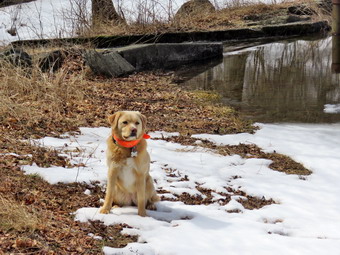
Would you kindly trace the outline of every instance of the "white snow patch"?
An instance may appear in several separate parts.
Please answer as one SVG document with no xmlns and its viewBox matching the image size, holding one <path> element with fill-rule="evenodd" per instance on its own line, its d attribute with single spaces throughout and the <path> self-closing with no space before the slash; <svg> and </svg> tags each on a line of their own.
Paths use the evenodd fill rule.
<svg viewBox="0 0 340 255">
<path fill-rule="evenodd" d="M 93 233 L 89 233 L 88 236 L 92 237 L 92 238 L 97 240 L 101 240 L 104 239 L 100 236 L 94 235 Z"/>
<path fill-rule="evenodd" d="M 91 191 L 88 189 L 87 188 L 84 192 L 84 194 L 89 195 L 91 195 Z"/>
<path fill-rule="evenodd" d="M 295 175 L 287 175 L 267 168 L 271 161 L 263 159 L 244 159 L 237 155 L 229 156 L 222 156 L 200 147 L 184 146 L 162 140 L 148 140 L 148 148 L 152 161 L 150 172 L 155 181 L 156 188 L 169 191 L 165 196 L 172 197 L 187 192 L 192 195 L 202 195 L 196 186 L 213 190 L 214 203 L 207 206 L 201 205 L 187 205 L 181 202 L 162 201 L 158 203 L 156 211 L 147 211 L 148 217 L 138 216 L 136 207 L 113 208 L 109 215 L 99 214 L 99 208 L 79 208 L 74 216 L 78 221 L 99 220 L 107 225 L 124 223 L 132 227 L 124 229 L 122 233 L 139 235 L 138 242 L 130 244 L 122 249 L 104 247 L 103 251 L 107 254 L 209 254 L 249 254 L 286 254 L 321 254 L 325 251 L 330 254 L 337 254 L 340 248 L 340 223 L 338 219 L 340 208 L 339 200 L 340 188 L 340 123 L 336 124 L 258 124 L 260 128 L 255 134 L 220 135 L 194 135 L 198 138 L 207 139 L 220 145 L 246 143 L 255 143 L 267 152 L 275 151 L 290 156 L 314 172 L 304 180 Z M 25 166 L 24 170 L 30 173 L 37 172 L 51 183 L 81 181 L 89 182 L 98 181 L 105 185 L 106 174 L 105 157 L 105 140 L 109 133 L 108 128 L 81 128 L 81 135 L 73 136 L 64 139 L 46 138 L 39 140 L 43 145 L 60 149 L 76 163 L 82 163 L 86 166 L 73 169 L 64 169 L 59 167 L 41 168 L 35 165 Z M 247 210 L 237 201 L 239 196 L 233 196 L 228 204 L 220 206 L 219 201 L 228 187 L 241 190 L 252 196 L 274 200 L 278 203 L 269 205 L 257 210 Z M 238 210 L 242 213 L 227 213 Z"/>
<path fill-rule="evenodd" d="M 324 112 L 327 113 L 335 114 L 340 113 L 340 104 L 327 104 L 325 105 L 324 106 Z"/>
</svg>

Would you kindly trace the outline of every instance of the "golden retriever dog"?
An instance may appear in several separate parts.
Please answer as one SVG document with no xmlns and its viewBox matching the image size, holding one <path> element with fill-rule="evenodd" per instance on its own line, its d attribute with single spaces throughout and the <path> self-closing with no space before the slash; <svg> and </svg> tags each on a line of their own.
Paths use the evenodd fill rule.
<svg viewBox="0 0 340 255">
<path fill-rule="evenodd" d="M 155 209 L 154 203 L 160 200 L 154 188 L 153 180 L 149 174 L 150 162 L 150 156 L 146 149 L 147 145 L 146 140 L 149 136 L 145 134 L 146 122 L 146 117 L 140 113 L 135 111 L 120 111 L 108 117 L 109 122 L 111 126 L 112 133 L 107 140 L 107 155 L 108 177 L 105 201 L 99 212 L 107 215 L 110 211 L 113 205 L 120 206 L 137 205 L 138 209 L 138 215 L 142 216 L 146 216 L 146 209 Z"/>
</svg>

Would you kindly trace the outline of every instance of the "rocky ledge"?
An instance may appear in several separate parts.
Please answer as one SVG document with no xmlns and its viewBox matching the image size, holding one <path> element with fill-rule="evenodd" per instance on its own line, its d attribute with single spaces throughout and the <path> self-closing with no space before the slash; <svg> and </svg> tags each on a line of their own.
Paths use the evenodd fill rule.
<svg viewBox="0 0 340 255">
<path fill-rule="evenodd" d="M 96 48 L 106 48 L 124 46 L 134 44 L 159 43 L 172 43 L 195 42 L 201 41 L 210 42 L 223 42 L 231 40 L 241 40 L 258 38 L 275 37 L 303 36 L 313 34 L 324 34 L 329 32 L 331 28 L 327 20 L 323 21 L 311 22 L 297 22 L 285 24 L 262 26 L 251 28 L 232 29 L 215 31 L 183 32 L 139 35 L 115 36 L 104 36 L 90 37 L 74 38 L 30 40 L 16 41 L 11 44 L 14 46 L 21 46 L 25 45 L 29 46 L 54 45 L 52 46 L 61 45 L 76 44 L 91 45 Z"/>
</svg>

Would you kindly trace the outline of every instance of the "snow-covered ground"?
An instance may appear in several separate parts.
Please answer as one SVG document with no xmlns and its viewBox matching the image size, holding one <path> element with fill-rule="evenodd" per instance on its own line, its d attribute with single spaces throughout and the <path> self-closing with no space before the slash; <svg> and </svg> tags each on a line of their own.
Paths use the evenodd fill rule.
<svg viewBox="0 0 340 255">
<path fill-rule="evenodd" d="M 218 144 L 255 143 L 269 153 L 274 151 L 288 155 L 313 171 L 312 175 L 303 178 L 274 171 L 268 168 L 270 161 L 265 159 L 244 159 L 237 155 L 231 156 L 222 156 L 202 148 L 191 146 L 184 146 L 162 140 L 148 140 L 148 149 L 152 158 L 151 173 L 157 188 L 169 191 L 168 197 L 185 192 L 192 194 L 199 194 L 196 185 L 214 190 L 215 203 L 208 205 L 186 205 L 181 202 L 162 201 L 157 204 L 157 211 L 147 211 L 148 217 L 143 218 L 137 215 L 136 207 L 114 208 L 109 215 L 99 214 L 98 208 L 79 208 L 75 213 L 75 220 L 85 222 L 89 220 L 99 220 L 107 224 L 125 223 L 132 227 L 124 229 L 123 233 L 139 235 L 138 242 L 121 249 L 104 247 L 105 254 L 270 254 L 340 254 L 340 223 L 339 219 L 340 203 L 340 123 L 338 124 L 259 124 L 261 129 L 254 134 L 220 135 L 199 134 L 194 137 L 208 139 Z M 39 141 L 42 145 L 65 150 L 65 155 L 69 155 L 75 163 L 84 163 L 86 167 L 66 169 L 60 167 L 42 168 L 35 166 L 26 166 L 22 169 L 27 173 L 38 173 L 50 183 L 82 181 L 88 182 L 98 180 L 104 184 L 106 177 L 105 154 L 105 140 L 110 130 L 106 128 L 82 128 L 80 135 L 60 139 L 47 137 Z M 276 204 L 269 205 L 257 210 L 247 210 L 236 200 L 240 197 L 234 196 L 226 206 L 219 203 L 221 192 L 227 193 L 227 187 L 241 190 L 252 196 L 275 200 Z M 151 133 L 152 138 L 161 137 L 161 132 Z M 167 171 L 172 171 L 178 177 L 169 177 Z M 241 213 L 229 213 L 234 209 L 239 209 Z M 177 135 L 164 133 L 162 135 Z"/>
<path fill-rule="evenodd" d="M 91 4 L 91 0 L 38 0 L 9 7 L 0 8 L 0 46 L 5 45 L 12 41 L 30 39 L 53 38 L 58 38 L 76 36 L 78 31 L 82 28 L 83 25 L 90 24 Z M 134 21 L 138 17 L 144 21 L 150 21 L 154 19 L 161 20 L 167 20 L 173 16 L 179 8 L 186 0 L 147 0 L 112 0 L 118 12 L 123 13 L 125 18 L 129 21 Z M 218 8 L 223 8 L 226 4 L 248 2 L 280 3 L 284 0 L 240 0 L 236 1 L 230 0 L 213 0 L 212 3 Z M 10 30 L 16 30 L 16 35 L 12 36 L 7 31 Z"/>
<path fill-rule="evenodd" d="M 69 37 L 75 35 L 78 24 L 78 18 L 88 17 L 88 13 L 89 1 L 75 0 L 39 0 L 12 6 L 0 8 L 0 44 L 7 44 L 12 41 L 30 39 L 53 38 Z M 11 29 L 16 29 L 16 35 L 14 36 L 10 35 L 7 31 Z M 81 13 L 78 7 L 83 5 L 84 13 Z M 82 17 L 78 16 L 81 14 Z"/>
<path fill-rule="evenodd" d="M 333 114 L 340 113 L 340 104 L 328 104 L 324 105 L 324 111 L 325 113 L 329 113 Z"/>
</svg>

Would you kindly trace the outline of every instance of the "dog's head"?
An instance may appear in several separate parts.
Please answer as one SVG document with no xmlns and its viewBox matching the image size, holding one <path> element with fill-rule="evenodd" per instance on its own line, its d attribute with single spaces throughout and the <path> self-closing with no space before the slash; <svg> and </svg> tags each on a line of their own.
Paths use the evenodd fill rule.
<svg viewBox="0 0 340 255">
<path fill-rule="evenodd" d="M 118 138 L 126 141 L 130 141 L 140 139 L 143 135 L 145 131 L 146 125 L 146 117 L 139 112 L 135 111 L 120 111 L 108 117 L 108 120 L 111 125 L 112 131 L 112 133 L 118 137 Z"/>
</svg>

